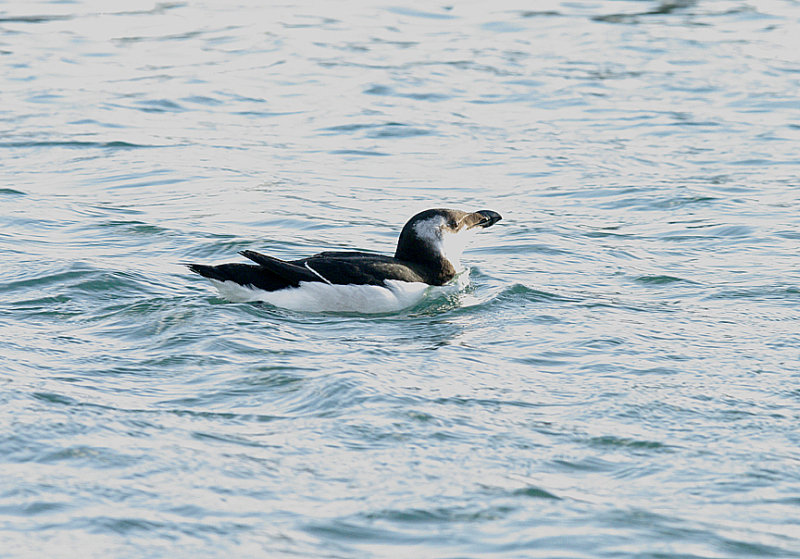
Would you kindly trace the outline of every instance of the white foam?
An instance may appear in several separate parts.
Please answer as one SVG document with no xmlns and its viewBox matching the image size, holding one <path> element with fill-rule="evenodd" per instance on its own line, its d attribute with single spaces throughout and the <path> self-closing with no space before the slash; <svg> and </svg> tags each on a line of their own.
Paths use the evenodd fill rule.
<svg viewBox="0 0 800 559">
<path fill-rule="evenodd" d="M 224 298 L 234 302 L 250 302 L 259 301 L 296 311 L 380 313 L 395 312 L 420 302 L 433 287 L 421 282 L 407 282 L 396 280 L 387 280 L 387 287 L 368 285 L 335 285 L 319 282 L 300 282 L 300 286 L 271 292 L 247 286 L 243 286 L 231 281 L 211 280 Z M 459 288 L 457 283 L 452 287 Z"/>
</svg>

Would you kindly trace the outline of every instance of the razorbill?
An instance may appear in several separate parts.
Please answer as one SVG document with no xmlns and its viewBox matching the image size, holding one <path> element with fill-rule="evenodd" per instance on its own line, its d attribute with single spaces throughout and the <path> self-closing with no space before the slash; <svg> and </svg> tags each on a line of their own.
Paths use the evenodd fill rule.
<svg viewBox="0 0 800 559">
<path fill-rule="evenodd" d="M 429 209 L 415 215 L 402 228 L 394 257 L 364 252 L 324 252 L 302 259 L 287 261 L 249 250 L 239 252 L 254 263 L 229 263 L 218 265 L 188 264 L 191 270 L 211 280 L 223 297 L 233 301 L 261 301 L 293 310 L 309 311 L 392 312 L 419 302 L 431 286 L 445 286 L 462 271 L 460 256 L 474 232 L 491 226 L 502 218 L 492 210 L 482 210 L 472 213 L 449 209 Z"/>
</svg>

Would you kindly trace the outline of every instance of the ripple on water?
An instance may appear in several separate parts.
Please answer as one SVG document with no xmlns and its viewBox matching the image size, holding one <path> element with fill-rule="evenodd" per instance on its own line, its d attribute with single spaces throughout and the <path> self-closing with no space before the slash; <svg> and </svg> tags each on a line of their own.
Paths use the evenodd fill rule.
<svg viewBox="0 0 800 559">
<path fill-rule="evenodd" d="M 646 285 L 660 286 L 665 285 L 669 285 L 677 283 L 683 283 L 696 284 L 696 282 L 686 279 L 678 277 L 666 275 L 644 275 L 633 278 L 637 282 Z"/>
</svg>

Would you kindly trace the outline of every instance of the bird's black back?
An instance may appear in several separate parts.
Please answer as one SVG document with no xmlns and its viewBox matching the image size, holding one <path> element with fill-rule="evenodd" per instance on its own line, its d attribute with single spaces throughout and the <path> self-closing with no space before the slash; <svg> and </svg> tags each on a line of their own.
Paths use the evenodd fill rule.
<svg viewBox="0 0 800 559">
<path fill-rule="evenodd" d="M 268 291 L 274 291 L 290 287 L 298 287 L 301 282 L 324 282 L 336 285 L 374 285 L 383 286 L 387 280 L 432 283 L 430 274 L 425 273 L 424 267 L 383 255 L 361 252 L 323 252 L 310 257 L 291 261 L 285 261 L 253 251 L 242 251 L 243 255 L 255 262 L 255 264 L 243 264 L 235 263 L 212 266 L 193 264 L 189 266 L 191 270 L 207 278 L 219 281 L 232 281 L 241 285 L 248 285 Z"/>
</svg>

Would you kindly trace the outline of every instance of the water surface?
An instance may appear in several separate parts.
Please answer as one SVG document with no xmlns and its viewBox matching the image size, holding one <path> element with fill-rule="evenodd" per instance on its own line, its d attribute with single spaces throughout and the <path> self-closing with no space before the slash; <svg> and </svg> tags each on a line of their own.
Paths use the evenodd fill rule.
<svg viewBox="0 0 800 559">
<path fill-rule="evenodd" d="M 0 6 L 0 340 L 0 550 L 2 557 L 535 557 L 727 558 L 800 557 L 800 373 L 800 212 L 799 4 L 781 1 L 386 3 L 118 2 L 8 2 Z M 505 216 L 465 255 L 472 283 L 464 290 L 397 313 L 375 316 L 299 313 L 263 305 L 227 303 L 180 263 L 235 261 L 243 248 L 292 259 L 327 249 L 369 249 L 391 254 L 401 224 L 416 211 L 436 206 L 496 210 Z"/>
</svg>

